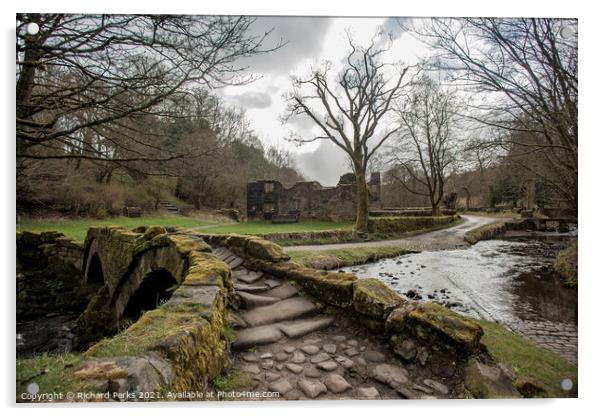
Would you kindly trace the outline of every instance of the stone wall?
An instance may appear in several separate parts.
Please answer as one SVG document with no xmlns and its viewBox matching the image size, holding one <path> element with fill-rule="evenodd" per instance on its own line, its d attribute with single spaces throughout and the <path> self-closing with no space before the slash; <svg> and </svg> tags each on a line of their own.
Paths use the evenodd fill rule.
<svg viewBox="0 0 602 416">
<path fill-rule="evenodd" d="M 70 311 L 81 312 L 90 298 L 82 282 L 81 270 L 83 253 L 82 245 L 66 237 L 62 233 L 54 232 L 33 233 L 29 232 L 20 232 L 16 234 L 17 292 L 17 320 L 28 319 L 58 311 Z"/>
<path fill-rule="evenodd" d="M 258 258 L 245 249 L 244 236 L 238 236 L 234 239 L 212 236 L 205 236 L 211 243 L 225 246 L 245 258 L 245 267 L 296 282 L 304 291 L 326 305 L 340 309 L 353 315 L 358 321 L 375 334 L 386 337 L 393 352 L 404 360 L 420 366 L 428 366 L 432 372 L 442 377 L 464 376 L 467 390 L 475 397 L 517 397 L 518 393 L 512 386 L 510 379 L 503 373 L 480 341 L 484 330 L 474 319 L 458 314 L 436 303 L 409 301 L 404 299 L 396 292 L 378 279 L 358 279 L 354 274 L 320 271 L 305 267 L 289 260 L 279 246 L 270 246 L 271 255 Z M 495 383 L 501 383 L 502 388 L 497 388 Z M 492 388 L 483 390 L 483 384 Z"/>
<path fill-rule="evenodd" d="M 453 215 L 455 216 L 426 217 L 422 216 L 418 217 L 370 217 L 368 223 L 368 228 L 369 232 L 379 234 L 396 234 L 421 230 L 436 227 L 441 227 L 456 221 L 460 217 Z"/>
</svg>

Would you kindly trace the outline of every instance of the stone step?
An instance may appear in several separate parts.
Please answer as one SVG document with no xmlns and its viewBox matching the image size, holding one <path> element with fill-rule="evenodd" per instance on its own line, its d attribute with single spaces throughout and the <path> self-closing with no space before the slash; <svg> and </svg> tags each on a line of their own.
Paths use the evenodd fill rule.
<svg viewBox="0 0 602 416">
<path fill-rule="evenodd" d="M 231 269 L 234 269 L 239 266 L 243 264 L 244 260 L 241 258 L 237 256 L 232 256 L 229 260 L 225 261 Z"/>
<path fill-rule="evenodd" d="M 254 284 L 248 284 L 238 282 L 234 284 L 234 289 L 237 291 L 241 291 L 250 293 L 267 291 L 269 288 L 265 285 L 260 283 Z M 265 294 L 263 295 L 269 296 L 273 296 L 278 297 L 281 299 L 283 298 L 272 294 L 263 293 Z"/>
<path fill-rule="evenodd" d="M 291 297 L 297 295 L 298 291 L 297 287 L 289 283 L 285 283 L 262 294 L 268 296 L 277 297 L 281 299 L 286 299 Z"/>
<path fill-rule="evenodd" d="M 319 312 L 318 307 L 308 299 L 300 297 L 295 297 L 283 300 L 268 306 L 259 307 L 244 313 L 241 317 L 251 326 L 260 326 L 268 324 L 290 320 L 306 315 Z"/>
<path fill-rule="evenodd" d="M 318 330 L 326 328 L 335 320 L 333 316 L 320 315 L 314 317 L 276 324 L 280 330 L 289 338 L 297 338 Z"/>
<path fill-rule="evenodd" d="M 237 271 L 233 271 L 232 276 L 236 279 L 244 283 L 248 284 L 252 284 L 256 282 L 262 278 L 263 274 L 260 272 L 250 272 L 247 270 L 235 270 Z"/>
<path fill-rule="evenodd" d="M 262 326 L 244 329 L 236 331 L 236 341 L 231 345 L 235 349 L 243 349 L 258 345 L 270 344 L 278 341 L 283 337 L 283 333 L 280 330 L 277 325 L 265 325 L 267 326 Z"/>
<path fill-rule="evenodd" d="M 247 309 L 250 309 L 262 306 L 270 305 L 280 301 L 281 299 L 277 297 L 265 296 L 253 294 L 242 291 L 238 291 L 237 294 L 239 295 L 242 302 L 242 306 Z"/>
</svg>

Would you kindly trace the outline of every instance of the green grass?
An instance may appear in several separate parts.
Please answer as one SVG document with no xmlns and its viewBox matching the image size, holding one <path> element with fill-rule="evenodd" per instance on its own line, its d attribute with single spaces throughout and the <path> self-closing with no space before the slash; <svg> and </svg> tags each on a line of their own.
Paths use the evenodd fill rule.
<svg viewBox="0 0 602 416">
<path fill-rule="evenodd" d="M 82 361 L 82 357 L 74 354 L 56 355 L 41 354 L 33 357 L 16 360 L 16 384 L 17 400 L 20 400 L 21 393 L 27 392 L 27 386 L 31 383 L 36 383 L 39 387 L 39 393 L 68 392 L 74 392 L 81 391 L 85 384 L 73 377 L 72 373 Z"/>
<path fill-rule="evenodd" d="M 277 233 L 300 232 L 335 230 L 349 230 L 353 229 L 353 223 L 349 223 L 322 221 L 302 221 L 297 223 L 283 224 L 273 224 L 269 222 L 261 221 L 251 221 L 244 223 L 225 224 L 205 229 L 207 233 L 224 234 L 230 233 L 241 234 L 262 234 Z"/>
<path fill-rule="evenodd" d="M 227 374 L 216 377 L 212 382 L 213 386 L 216 391 L 221 391 L 226 392 L 244 388 L 249 386 L 253 383 L 249 376 L 245 373 L 237 369 L 235 369 Z"/>
<path fill-rule="evenodd" d="M 308 251 L 291 251 L 287 253 L 291 256 L 291 259 L 308 267 L 319 269 L 332 269 L 347 266 L 368 263 L 383 258 L 389 258 L 409 253 L 411 251 L 397 247 L 359 247 L 355 248 L 326 250 L 314 252 Z"/>
<path fill-rule="evenodd" d="M 95 226 L 121 226 L 127 228 L 134 228 L 143 225 L 155 225 L 179 227 L 195 227 L 207 225 L 211 223 L 197 218 L 173 215 L 166 216 L 149 216 L 136 218 L 122 217 L 115 217 L 107 219 L 72 219 L 50 220 L 30 220 L 17 224 L 16 231 L 27 231 L 39 233 L 45 231 L 58 231 L 64 233 L 65 235 L 78 241 L 83 241 L 89 228 Z"/>
<path fill-rule="evenodd" d="M 577 397 L 577 383 L 578 377 L 576 365 L 570 363 L 560 356 L 537 345 L 525 338 L 510 331 L 495 323 L 487 321 L 479 321 L 484 330 L 484 335 L 481 342 L 486 345 L 490 353 L 496 361 L 506 363 L 512 366 L 518 377 L 532 378 L 543 384 L 551 397 Z M 560 382 L 566 378 L 572 379 L 574 386 L 570 392 L 563 391 L 560 387 Z"/>
</svg>

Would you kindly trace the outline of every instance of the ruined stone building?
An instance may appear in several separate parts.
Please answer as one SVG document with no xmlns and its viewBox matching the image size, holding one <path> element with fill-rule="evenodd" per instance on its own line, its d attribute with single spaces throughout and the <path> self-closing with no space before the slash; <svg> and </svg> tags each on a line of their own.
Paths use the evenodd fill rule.
<svg viewBox="0 0 602 416">
<path fill-rule="evenodd" d="M 356 187 L 354 174 L 348 173 L 340 177 L 338 184 L 333 187 L 326 187 L 315 181 L 298 182 L 289 188 L 285 188 L 280 182 L 273 180 L 263 180 L 247 183 L 247 217 L 251 219 L 256 218 L 270 220 L 275 216 L 292 214 L 297 216 L 301 219 L 313 219 L 339 221 L 355 221 L 356 209 Z M 381 188 L 380 173 L 376 172 L 371 174 L 368 184 L 371 209 L 381 209 Z"/>
</svg>

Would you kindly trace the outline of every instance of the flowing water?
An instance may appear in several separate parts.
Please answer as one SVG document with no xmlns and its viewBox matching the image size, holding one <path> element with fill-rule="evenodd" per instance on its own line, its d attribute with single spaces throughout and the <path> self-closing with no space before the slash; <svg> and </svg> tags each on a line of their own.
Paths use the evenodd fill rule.
<svg viewBox="0 0 602 416">
<path fill-rule="evenodd" d="M 577 291 L 564 288 L 551 270 L 551 264 L 557 252 L 566 245 L 566 241 L 529 240 L 525 241 L 492 240 L 480 242 L 467 248 L 439 251 L 425 251 L 382 260 L 375 263 L 344 268 L 361 278 L 378 277 L 405 297 L 411 299 L 438 302 L 460 313 L 500 323 L 561 354 L 572 361 L 576 361 L 577 337 Z"/>
</svg>

